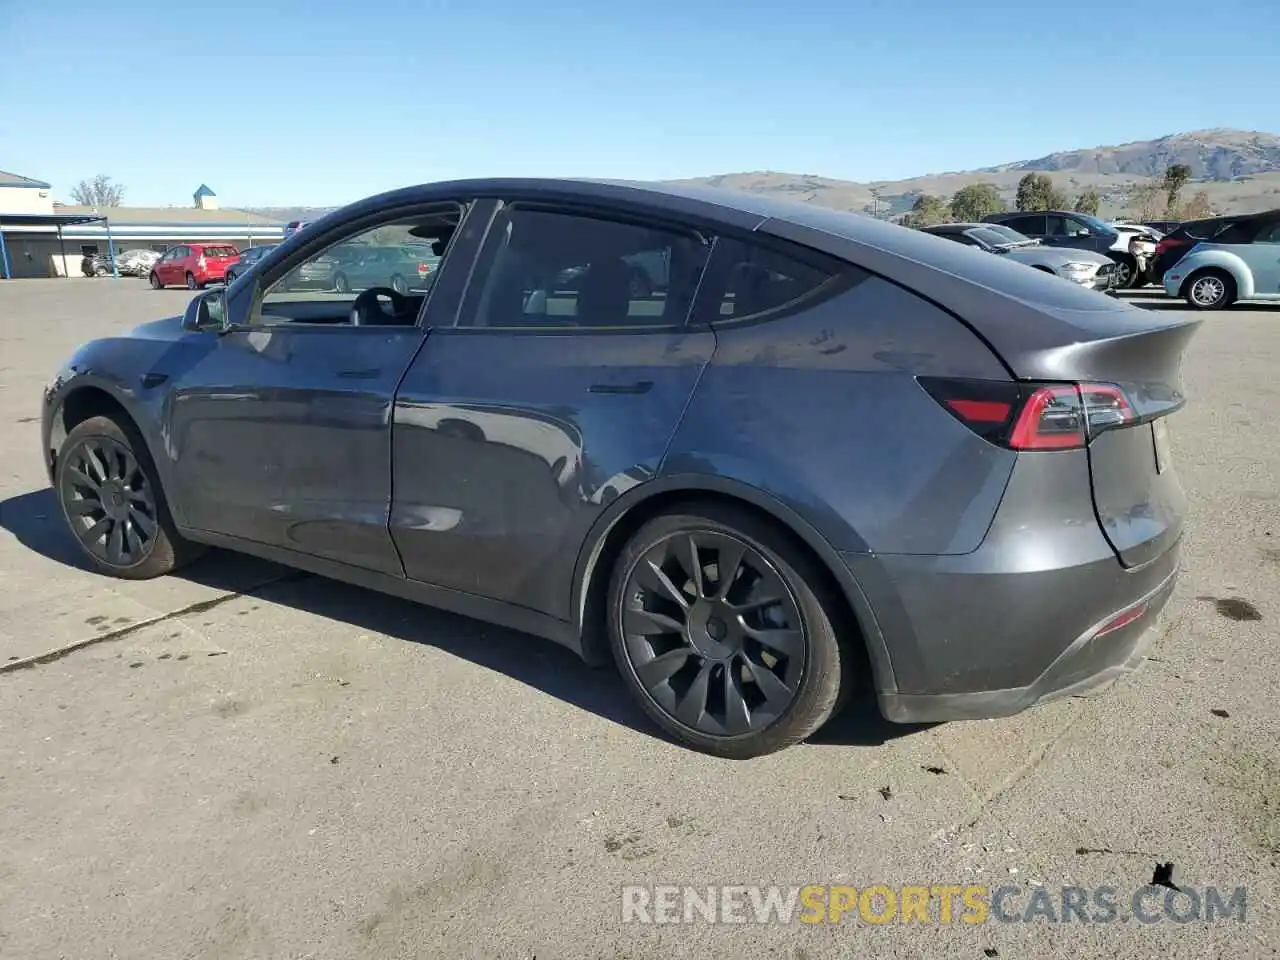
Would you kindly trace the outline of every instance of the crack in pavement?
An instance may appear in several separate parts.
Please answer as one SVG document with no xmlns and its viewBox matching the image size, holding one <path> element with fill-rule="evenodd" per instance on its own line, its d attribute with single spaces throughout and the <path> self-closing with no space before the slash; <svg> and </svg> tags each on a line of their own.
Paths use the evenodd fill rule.
<svg viewBox="0 0 1280 960">
<path fill-rule="evenodd" d="M 310 573 L 295 570 L 260 582 L 244 589 L 190 604 L 184 607 L 98 635 L 73 642 L 43 653 L 0 664 L 0 674 L 33 668 L 60 660 L 75 652 L 94 645 L 123 638 L 151 626 L 195 613 L 203 612 L 235 599 L 256 595 L 259 591 L 275 585 L 303 580 L 313 577 Z"/>
</svg>

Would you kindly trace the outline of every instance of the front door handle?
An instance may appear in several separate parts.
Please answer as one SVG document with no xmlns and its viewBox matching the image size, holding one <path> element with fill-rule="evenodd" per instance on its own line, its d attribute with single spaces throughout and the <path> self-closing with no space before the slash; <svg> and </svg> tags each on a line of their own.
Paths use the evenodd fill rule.
<svg viewBox="0 0 1280 960">
<path fill-rule="evenodd" d="M 619 395 L 636 395 L 648 393 L 653 386 L 653 382 L 648 380 L 624 384 L 613 384 L 601 383 L 591 384 L 588 389 L 591 393 Z"/>
</svg>

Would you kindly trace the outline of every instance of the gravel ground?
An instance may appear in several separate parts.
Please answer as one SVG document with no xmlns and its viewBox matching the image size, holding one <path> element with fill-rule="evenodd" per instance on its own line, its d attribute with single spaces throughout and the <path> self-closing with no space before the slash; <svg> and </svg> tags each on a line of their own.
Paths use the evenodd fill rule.
<svg viewBox="0 0 1280 960">
<path fill-rule="evenodd" d="M 38 458 L 38 398 L 43 382 L 76 343 L 182 308 L 186 292 L 149 292 L 140 280 L 0 283 L 0 626 L 0 666 L 85 640 L 99 641 L 38 665 L 0 675 L 0 958 L 767 957 L 1264 957 L 1280 948 L 1276 906 L 1280 828 L 1280 667 L 1275 652 L 1280 609 L 1280 311 L 1246 307 L 1208 316 L 1186 360 L 1191 404 L 1171 422 L 1176 464 L 1192 500 L 1184 570 L 1162 637 L 1144 668 L 1100 696 L 1050 704 L 1007 720 L 896 728 L 855 707 L 812 742 L 748 764 L 714 760 L 660 739 L 608 671 L 594 671 L 543 641 L 229 554 L 216 554 L 177 577 L 132 585 L 86 572 L 59 526 Z M 623 924 L 622 887 L 631 884 L 1010 885 L 1002 912 L 1022 915 L 1046 889 L 1060 914 L 1062 886 L 1115 887 L 1120 916 L 1113 922 L 866 923 L 854 909 L 839 924 Z M 1145 923 L 1129 918 L 1130 897 L 1171 862 L 1173 884 L 1193 890 L 1248 888 L 1245 918 Z M 1192 897 L 1153 887 L 1144 903 L 1159 917 L 1165 894 L 1185 916 Z M 1148 292 L 1133 299 L 1154 309 L 1181 309 Z"/>
</svg>

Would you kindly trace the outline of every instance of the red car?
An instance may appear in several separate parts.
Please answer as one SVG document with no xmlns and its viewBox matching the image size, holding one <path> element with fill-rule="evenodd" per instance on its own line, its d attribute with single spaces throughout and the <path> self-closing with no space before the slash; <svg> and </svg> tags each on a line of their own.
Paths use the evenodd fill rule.
<svg viewBox="0 0 1280 960">
<path fill-rule="evenodd" d="M 150 284 L 153 289 L 160 289 L 172 285 L 184 285 L 189 289 L 199 289 L 212 282 L 224 282 L 227 268 L 236 262 L 240 255 L 238 248 L 228 244 L 188 244 L 172 247 L 153 265 L 150 275 Z"/>
</svg>

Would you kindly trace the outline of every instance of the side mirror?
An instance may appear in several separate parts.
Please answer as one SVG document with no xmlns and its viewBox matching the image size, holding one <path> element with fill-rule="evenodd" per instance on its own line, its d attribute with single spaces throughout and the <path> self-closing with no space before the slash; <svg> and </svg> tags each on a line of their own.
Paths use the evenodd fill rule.
<svg viewBox="0 0 1280 960">
<path fill-rule="evenodd" d="M 183 328 L 192 331 L 210 331 L 221 332 L 227 328 L 227 317 L 225 289 L 219 288 L 199 294 L 187 306 L 183 319 Z"/>
<path fill-rule="evenodd" d="M 1091 236 L 1091 231 L 1086 227 L 1082 227 L 1077 230 L 1075 235 L 1079 237 L 1087 237 Z"/>
</svg>

